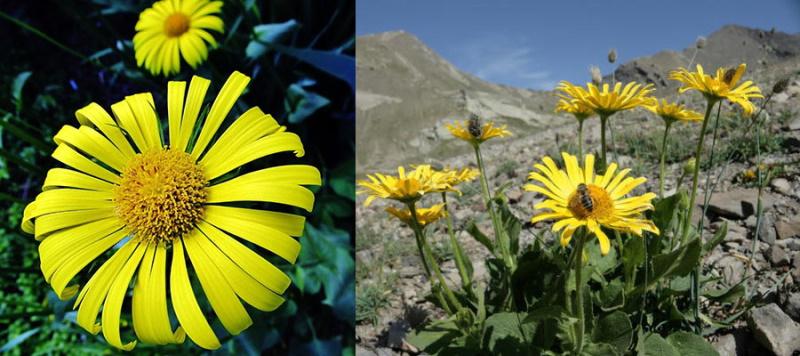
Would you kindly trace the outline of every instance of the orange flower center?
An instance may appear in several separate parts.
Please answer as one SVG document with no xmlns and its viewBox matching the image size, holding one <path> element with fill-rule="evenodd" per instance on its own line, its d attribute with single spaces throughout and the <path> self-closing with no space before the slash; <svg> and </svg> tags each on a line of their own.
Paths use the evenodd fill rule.
<svg viewBox="0 0 800 356">
<path fill-rule="evenodd" d="M 190 18 L 180 12 L 176 12 L 167 17 L 164 23 L 164 31 L 168 37 L 178 37 L 188 31 L 190 23 Z"/>
<path fill-rule="evenodd" d="M 207 182 L 201 168 L 193 161 L 190 155 L 184 152 L 166 149 L 148 151 L 133 158 L 122 172 L 120 184 L 114 191 L 117 215 L 123 220 L 134 236 L 142 241 L 152 243 L 168 243 L 184 235 L 193 229 L 194 225 L 203 215 L 203 204 L 206 199 L 206 190 Z"/>
<path fill-rule="evenodd" d="M 578 187 L 569 197 L 567 207 L 576 218 L 582 220 L 589 218 L 602 219 L 613 216 L 613 204 L 612 200 L 606 191 L 602 188 L 592 184 L 586 184 Z"/>
</svg>

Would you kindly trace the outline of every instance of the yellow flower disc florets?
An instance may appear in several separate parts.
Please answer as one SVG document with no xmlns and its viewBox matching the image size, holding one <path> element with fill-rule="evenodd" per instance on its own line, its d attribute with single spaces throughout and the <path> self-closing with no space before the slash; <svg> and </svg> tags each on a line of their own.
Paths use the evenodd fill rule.
<svg viewBox="0 0 800 356">
<path fill-rule="evenodd" d="M 202 170 L 186 152 L 166 149 L 148 151 L 138 155 L 130 161 L 122 173 L 120 183 L 114 192 L 117 214 L 125 223 L 135 237 L 144 241 L 160 243 L 164 242 L 169 243 L 194 229 L 194 225 L 203 215 L 203 204 L 206 199 L 206 191 L 207 181 Z"/>
<path fill-rule="evenodd" d="M 164 31 L 168 37 L 178 37 L 185 33 L 189 29 L 190 25 L 190 18 L 182 13 L 176 12 L 166 18 L 164 25 Z"/>
<path fill-rule="evenodd" d="M 584 190 L 578 189 L 569 196 L 567 208 L 573 213 L 575 217 L 582 220 L 588 218 L 593 218 L 597 220 L 603 220 L 613 216 L 614 210 L 612 200 L 608 194 L 604 189 L 593 184 L 586 184 Z"/>
</svg>

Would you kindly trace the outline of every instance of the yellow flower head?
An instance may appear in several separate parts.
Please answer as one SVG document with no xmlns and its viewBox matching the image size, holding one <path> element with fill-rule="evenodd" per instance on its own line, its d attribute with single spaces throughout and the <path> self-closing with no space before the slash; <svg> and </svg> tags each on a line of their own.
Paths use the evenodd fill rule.
<svg viewBox="0 0 800 356">
<path fill-rule="evenodd" d="M 603 84 L 601 89 L 596 85 L 592 83 L 587 83 L 586 88 L 574 85 L 566 81 L 561 81 L 556 89 L 562 92 L 559 96 L 570 105 L 583 106 L 593 111 L 599 115 L 607 117 L 619 111 L 627 110 L 642 106 L 651 104 L 655 99 L 649 95 L 654 91 L 652 84 L 643 85 L 633 82 L 629 83 L 623 87 L 622 83 L 618 83 L 611 89 L 608 84 Z"/>
<path fill-rule="evenodd" d="M 474 145 L 480 144 L 490 139 L 497 137 L 505 137 L 510 136 L 513 134 L 506 129 L 507 125 L 495 127 L 493 122 L 488 122 L 481 125 L 479 120 L 475 119 L 468 120 L 458 121 L 446 125 L 447 128 L 451 133 L 455 137 L 468 142 Z"/>
<path fill-rule="evenodd" d="M 658 115 L 665 121 L 671 123 L 677 121 L 690 122 L 703 120 L 703 115 L 697 112 L 685 108 L 685 106 L 677 103 L 668 103 L 664 98 L 660 101 L 654 101 L 651 105 L 643 106 L 648 110 Z"/>
<path fill-rule="evenodd" d="M 223 21 L 217 16 L 221 13 L 222 1 L 197 0 L 162 0 L 154 3 L 152 7 L 145 10 L 141 13 L 138 21 L 135 26 L 136 34 L 133 39 L 134 50 L 138 66 L 146 68 L 154 75 L 169 75 L 179 73 L 181 65 L 180 60 L 181 56 L 194 69 L 208 57 L 208 46 L 216 47 L 217 43 L 209 31 L 224 33 Z"/>
<path fill-rule="evenodd" d="M 587 106 L 583 102 L 577 101 L 573 102 L 562 97 L 563 98 L 559 100 L 556 107 L 555 112 L 564 112 L 572 114 L 574 117 L 580 121 L 587 119 L 595 114 L 594 110 Z"/>
<path fill-rule="evenodd" d="M 131 305 L 133 329 L 138 340 L 153 344 L 182 343 L 187 336 L 204 349 L 219 349 L 220 343 L 196 297 L 191 269 L 221 325 L 234 336 L 253 324 L 242 301 L 259 310 L 270 311 L 280 306 L 291 278 L 257 252 L 243 242 L 247 241 L 292 264 L 298 256 L 305 218 L 298 214 L 235 206 L 239 202 L 277 203 L 312 212 L 314 195 L 305 185 L 321 185 L 320 171 L 309 165 L 278 165 L 237 176 L 220 178 L 246 164 L 278 152 L 293 152 L 298 158 L 305 153 L 301 140 L 255 106 L 223 126 L 224 121 L 251 78 L 235 71 L 223 86 L 205 118 L 199 117 L 210 81 L 195 76 L 187 87 L 186 82 L 168 82 L 168 136 L 163 135 L 151 92 L 132 95 L 111 106 L 113 116 L 95 102 L 75 112 L 80 126 L 64 126 L 53 139 L 57 146 L 52 156 L 70 168 L 52 168 L 48 173 L 39 196 L 25 208 L 21 229 L 38 239 L 42 273 L 62 301 L 76 296 L 77 324 L 95 335 L 101 330 L 107 342 L 119 349 L 131 350 L 138 341 L 123 342 L 119 331 L 122 305 Z M 101 263 L 87 280 L 77 275 L 95 260 Z M 125 301 L 131 283 L 133 287 L 130 304 Z M 171 321 L 168 305 L 172 305 L 175 321 Z M 227 128 L 217 136 L 220 127 Z"/>
<path fill-rule="evenodd" d="M 452 187 L 454 187 L 462 183 L 468 182 L 473 180 L 477 178 L 480 174 L 478 169 L 474 168 L 467 167 L 460 170 L 456 169 L 451 169 L 447 168 L 442 171 L 444 175 L 442 178 L 445 183 Z"/>
<path fill-rule="evenodd" d="M 565 169 L 560 169 L 550 157 L 544 157 L 541 164 L 534 164 L 535 170 L 530 173 L 529 179 L 537 181 L 540 185 L 530 184 L 524 185 L 525 190 L 541 193 L 547 198 L 544 202 L 534 205 L 534 209 L 546 209 L 550 212 L 539 213 L 532 218 L 533 223 L 551 219 L 558 220 L 553 224 L 552 231 L 561 231 L 561 244 L 565 247 L 578 227 L 584 226 L 598 238 L 602 254 L 608 253 L 610 246 L 609 239 L 600 227 L 604 227 L 631 233 L 641 236 L 643 231 L 659 234 L 658 228 L 650 221 L 639 217 L 642 212 L 653 208 L 651 201 L 656 195 L 650 192 L 640 196 L 623 198 L 632 190 L 646 181 L 644 177 L 637 178 L 625 177 L 631 169 L 625 169 L 616 174 L 617 164 L 611 162 L 604 175 L 594 175 L 594 156 L 590 154 L 585 156 L 584 168 L 580 166 L 576 157 L 567 153 L 561 153 L 565 163 Z"/>
<path fill-rule="evenodd" d="M 417 218 L 421 228 L 423 228 L 432 223 L 445 216 L 444 203 L 440 203 L 427 208 L 416 208 Z M 411 227 L 413 223 L 410 210 L 407 208 L 398 209 L 394 207 L 387 207 L 386 211 Z"/>
<path fill-rule="evenodd" d="M 710 100 L 717 100 L 726 99 L 739 105 L 743 110 L 746 115 L 751 115 L 754 110 L 754 106 L 750 101 L 751 98 L 763 98 L 760 89 L 754 85 L 752 81 L 747 81 L 737 86 L 746 68 L 746 64 L 741 64 L 735 69 L 718 68 L 714 77 L 704 73 L 702 66 L 698 63 L 696 72 L 689 72 L 686 68 L 681 68 L 670 73 L 670 79 L 677 80 L 683 84 L 678 91 L 682 93 L 689 90 L 696 90 L 700 92 Z"/>
<path fill-rule="evenodd" d="M 373 200 L 377 198 L 396 200 L 405 203 L 409 203 L 414 202 L 419 199 L 425 194 L 432 193 L 437 193 L 445 191 L 456 191 L 447 183 L 446 174 L 433 170 L 430 165 L 419 165 L 407 174 L 404 167 L 398 167 L 398 176 L 386 175 L 378 173 L 367 175 L 369 180 L 359 180 L 357 184 L 365 189 L 358 191 L 358 194 L 368 194 L 364 204 L 366 206 L 370 205 Z"/>
</svg>

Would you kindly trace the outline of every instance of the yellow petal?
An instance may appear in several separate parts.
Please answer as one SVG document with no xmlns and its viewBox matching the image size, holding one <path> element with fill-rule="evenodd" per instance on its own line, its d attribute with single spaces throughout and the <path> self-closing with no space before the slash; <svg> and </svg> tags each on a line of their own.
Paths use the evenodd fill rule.
<svg viewBox="0 0 800 356">
<path fill-rule="evenodd" d="M 281 152 L 293 151 L 297 157 L 302 157 L 304 153 L 303 145 L 300 139 L 296 134 L 288 132 L 280 132 L 263 137 L 239 148 L 226 157 L 215 157 L 213 161 L 200 160 L 206 174 L 209 179 L 213 179 L 222 175 L 242 165 L 262 157 Z"/>
<path fill-rule="evenodd" d="M 61 162 L 71 167 L 88 174 L 112 183 L 118 183 L 120 179 L 118 175 L 110 171 L 87 158 L 68 145 L 64 145 L 62 144 L 57 147 L 52 154 L 52 157 Z"/>
<path fill-rule="evenodd" d="M 60 168 L 54 168 L 49 170 L 43 185 L 42 190 L 48 190 L 61 187 L 75 188 L 99 191 L 111 191 L 114 189 L 115 185 L 80 172 L 68 169 Z"/>
<path fill-rule="evenodd" d="M 281 128 L 272 116 L 264 114 L 258 107 L 253 107 L 240 116 L 219 138 L 209 149 L 201 161 L 201 165 L 207 162 L 214 162 L 219 158 L 224 161 L 242 147 L 260 138 L 274 133 Z"/>
<path fill-rule="evenodd" d="M 65 289 L 74 276 L 95 259 L 103 253 L 115 245 L 126 236 L 126 232 L 118 231 L 111 234 L 89 242 L 79 247 L 78 253 L 74 254 L 68 258 L 66 257 L 59 258 L 60 262 L 58 267 L 53 274 L 50 281 L 54 291 L 59 298 L 63 300 L 70 299 L 72 295 L 64 294 Z"/>
<path fill-rule="evenodd" d="M 214 136 L 225 118 L 249 82 L 251 78 L 235 70 L 231 75 L 221 89 L 210 110 L 201 130 L 197 140 L 192 150 L 191 155 L 194 159 L 198 159 L 205 149 L 213 136 Z"/>
<path fill-rule="evenodd" d="M 211 328 L 198 304 L 197 300 L 192 289 L 186 265 L 183 246 L 181 239 L 177 239 L 173 245 L 172 264 L 170 276 L 170 288 L 173 308 L 178 320 L 188 336 L 194 343 L 203 348 L 212 350 L 217 349 L 221 346 L 218 339 Z"/>
<path fill-rule="evenodd" d="M 182 113 L 184 105 L 184 100 L 186 89 L 186 82 L 180 81 L 170 81 L 168 84 L 168 122 L 169 142 L 171 147 L 175 147 L 180 141 L 179 137 L 181 130 Z"/>
<path fill-rule="evenodd" d="M 145 251 L 145 247 L 138 244 L 130 259 L 127 260 L 119 272 L 111 285 L 103 307 L 101 322 L 103 334 L 107 342 L 113 346 L 123 350 L 130 351 L 136 344 L 135 340 L 125 344 L 122 343 L 120 335 L 120 314 L 124 298 L 127 293 L 130 281 Z"/>
<path fill-rule="evenodd" d="M 210 84 L 210 80 L 196 76 L 193 76 L 190 82 L 187 98 L 182 117 L 180 133 L 179 135 L 180 141 L 172 148 L 187 152 L 188 144 L 195 126 L 199 114 L 202 107 L 205 95 Z"/>
<path fill-rule="evenodd" d="M 294 263 L 300 251 L 300 246 L 299 242 L 287 234 L 283 233 L 263 222 L 255 221 L 243 221 L 231 216 L 225 215 L 214 210 L 210 212 L 206 211 L 204 220 L 229 233 L 254 243 L 270 251 L 283 258 L 289 262 Z M 284 281 L 288 285 L 289 281 L 287 277 Z"/>
<path fill-rule="evenodd" d="M 133 158 L 135 152 L 123 133 L 119 126 L 107 112 L 99 104 L 92 103 L 76 111 L 75 116 L 82 125 L 92 125 L 98 129 L 108 138 L 127 159 Z"/>
</svg>

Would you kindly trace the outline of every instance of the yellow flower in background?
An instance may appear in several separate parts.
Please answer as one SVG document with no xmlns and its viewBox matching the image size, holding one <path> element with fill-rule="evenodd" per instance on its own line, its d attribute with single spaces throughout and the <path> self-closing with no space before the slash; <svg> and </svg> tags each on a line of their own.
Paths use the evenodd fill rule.
<svg viewBox="0 0 800 356">
<path fill-rule="evenodd" d="M 671 123 L 676 121 L 691 122 L 703 120 L 703 115 L 697 112 L 688 109 L 683 105 L 676 103 L 670 103 L 663 99 L 660 102 L 656 101 L 649 105 L 643 106 L 648 110 L 656 114 L 666 121 Z"/>
<path fill-rule="evenodd" d="M 555 112 L 563 112 L 572 114 L 576 119 L 580 120 L 584 120 L 594 115 L 596 113 L 591 108 L 587 106 L 582 102 L 573 102 L 567 97 L 563 95 L 558 95 L 562 98 L 558 102 L 556 107 Z"/>
<path fill-rule="evenodd" d="M 561 231 L 561 244 L 566 247 L 577 228 L 584 226 L 598 238 L 602 254 L 608 254 L 610 242 L 602 227 L 628 232 L 641 236 L 644 230 L 658 235 L 658 228 L 650 221 L 639 217 L 643 211 L 653 209 L 651 201 L 656 195 L 651 193 L 625 198 L 624 196 L 647 180 L 643 177 L 638 178 L 626 177 L 631 169 L 624 169 L 616 174 L 617 164 L 611 162 L 604 175 L 594 175 L 594 156 L 590 154 L 585 156 L 584 168 L 580 166 L 576 157 L 567 153 L 561 153 L 565 163 L 565 169 L 560 169 L 550 157 L 544 157 L 541 164 L 535 164 L 536 171 L 530 173 L 529 178 L 541 184 L 526 184 L 524 190 L 541 193 L 547 198 L 544 202 L 534 205 L 534 209 L 546 209 L 550 211 L 537 214 L 530 220 L 534 223 L 545 220 L 556 220 L 552 227 L 553 231 Z"/>
<path fill-rule="evenodd" d="M 457 121 L 446 125 L 447 128 L 451 133 L 455 137 L 468 142 L 474 145 L 477 145 L 495 137 L 507 137 L 512 135 L 512 133 L 506 129 L 507 125 L 495 127 L 493 122 L 488 122 L 484 124 L 480 124 L 480 121 L 476 119 L 469 119 L 471 120 Z"/>
<path fill-rule="evenodd" d="M 430 165 L 419 165 L 407 174 L 403 166 L 398 167 L 398 175 L 396 176 L 375 173 L 367 176 L 369 180 L 360 180 L 356 183 L 365 189 L 358 191 L 358 194 L 368 194 L 364 204 L 366 206 L 370 205 L 373 200 L 377 198 L 396 200 L 405 203 L 409 203 L 414 202 L 421 198 L 424 194 L 448 191 L 455 191 L 446 180 L 446 174 L 433 170 Z"/>
<path fill-rule="evenodd" d="M 135 94 L 111 106 L 114 118 L 95 102 L 75 112 L 80 126 L 64 126 L 53 139 L 58 146 L 52 156 L 71 168 L 51 168 L 40 193 L 25 209 L 21 228 L 41 242 L 39 246 L 42 273 L 61 300 L 76 296 L 77 323 L 92 334 L 102 331 L 107 342 L 120 349 L 131 350 L 137 341 L 123 342 L 120 333 L 120 313 L 131 283 L 133 329 L 138 340 L 154 344 L 182 343 L 187 336 L 204 349 L 220 348 L 220 343 L 197 300 L 190 276 L 189 263 L 222 326 L 234 336 L 253 324 L 241 300 L 259 310 L 270 311 L 280 306 L 290 278 L 260 254 L 262 249 L 294 264 L 301 247 L 296 238 L 302 234 L 305 217 L 292 213 L 234 206 L 230 203 L 255 202 L 278 203 L 312 212 L 315 195 L 304 185 L 321 185 L 320 171 L 309 165 L 278 165 L 237 176 L 228 174 L 243 165 L 279 152 L 292 152 L 299 158 L 305 153 L 300 139 L 255 106 L 231 122 L 214 143 L 218 131 L 251 78 L 235 71 L 223 86 L 205 118 L 199 117 L 210 81 L 195 76 L 187 88 L 186 82 L 168 82 L 168 137 L 163 137 L 151 93 Z M 75 276 L 93 261 L 110 254 L 86 282 Z M 258 252 L 243 244 L 245 240 L 260 248 Z M 175 322 L 170 322 L 169 304 L 174 310 Z"/>
<path fill-rule="evenodd" d="M 670 79 L 682 82 L 682 86 L 678 89 L 680 93 L 690 90 L 696 90 L 702 93 L 707 99 L 715 101 L 717 100 L 726 99 L 739 105 L 747 116 L 752 114 L 754 110 L 754 106 L 750 101 L 751 98 L 763 98 L 760 89 L 754 85 L 752 81 L 747 81 L 737 86 L 746 69 L 746 64 L 741 64 L 735 69 L 718 68 L 714 77 L 704 73 L 702 66 L 698 63 L 696 72 L 689 72 L 686 68 L 681 68 L 670 73 Z"/>
<path fill-rule="evenodd" d="M 478 169 L 474 168 L 467 167 L 460 170 L 456 169 L 445 168 L 442 172 L 444 175 L 442 179 L 447 184 L 452 187 L 454 187 L 459 184 L 471 181 L 477 178 L 480 173 Z"/>
<path fill-rule="evenodd" d="M 209 31 L 214 31 L 220 33 L 224 33 L 224 25 L 222 19 L 218 16 L 221 12 L 223 1 L 195 0 L 162 0 L 154 3 L 152 7 L 145 10 L 141 13 L 138 21 L 135 26 L 136 34 L 133 39 L 134 50 L 138 66 L 146 68 L 154 75 L 162 75 L 166 76 L 179 73 L 181 65 L 180 61 L 181 57 L 188 63 L 190 67 L 195 68 L 208 57 L 208 47 L 214 48 L 218 44 Z"/>
<path fill-rule="evenodd" d="M 417 219 L 421 227 L 423 228 L 432 223 L 447 215 L 444 209 L 445 203 L 440 203 L 427 208 L 416 207 Z M 411 227 L 413 223 L 410 210 L 407 208 L 398 209 L 394 207 L 387 207 L 386 211 Z"/>
<path fill-rule="evenodd" d="M 592 83 L 587 83 L 586 88 L 574 85 L 567 81 L 561 81 L 556 89 L 562 92 L 559 96 L 570 105 L 579 105 L 590 109 L 599 115 L 607 117 L 619 111 L 627 110 L 650 104 L 655 100 L 650 94 L 654 91 L 652 84 L 643 85 L 633 82 L 628 83 L 623 87 L 622 83 L 618 83 L 611 89 L 608 84 L 602 84 L 602 90 L 596 85 Z"/>
</svg>

